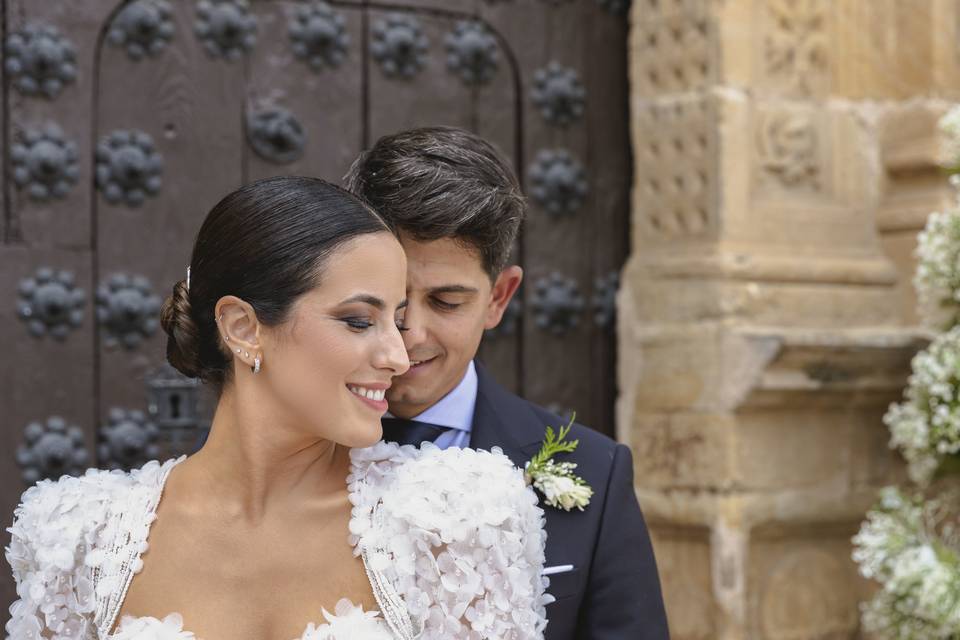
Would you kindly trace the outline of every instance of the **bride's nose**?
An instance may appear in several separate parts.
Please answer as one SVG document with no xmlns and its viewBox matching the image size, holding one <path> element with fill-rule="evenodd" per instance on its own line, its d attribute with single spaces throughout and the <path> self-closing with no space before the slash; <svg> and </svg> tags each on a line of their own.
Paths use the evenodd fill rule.
<svg viewBox="0 0 960 640">
<path fill-rule="evenodd" d="M 389 369 L 393 371 L 393 375 L 400 375 L 407 371 L 410 365 L 406 347 L 398 329 L 385 333 L 380 349 L 378 349 L 377 358 L 375 364 L 378 368 Z"/>
</svg>

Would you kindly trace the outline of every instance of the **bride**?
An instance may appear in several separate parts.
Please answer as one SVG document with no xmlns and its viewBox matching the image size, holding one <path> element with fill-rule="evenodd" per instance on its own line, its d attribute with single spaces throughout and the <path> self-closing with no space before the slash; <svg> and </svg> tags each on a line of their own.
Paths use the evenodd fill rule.
<svg viewBox="0 0 960 640">
<path fill-rule="evenodd" d="M 403 249 L 378 215 L 347 192 L 315 178 L 281 177 L 258 181 L 229 194 L 211 210 L 198 234 L 186 280 L 177 283 L 162 312 L 169 361 L 182 372 L 217 387 L 219 399 L 208 440 L 200 452 L 128 472 L 90 470 L 83 476 L 41 482 L 26 491 L 16 510 L 8 556 L 19 595 L 6 630 L 12 640 L 48 638 L 119 640 L 285 640 L 542 638 L 545 625 L 543 514 L 520 472 L 502 453 L 381 443 L 385 389 L 410 366 L 400 335 L 406 271 Z"/>
</svg>

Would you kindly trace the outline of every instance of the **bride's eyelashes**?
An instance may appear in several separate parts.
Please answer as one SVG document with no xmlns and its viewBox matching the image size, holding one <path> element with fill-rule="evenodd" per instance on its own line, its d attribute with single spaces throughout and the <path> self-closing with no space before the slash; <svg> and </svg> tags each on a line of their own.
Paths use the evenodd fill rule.
<svg viewBox="0 0 960 640">
<path fill-rule="evenodd" d="M 375 325 L 374 323 L 364 318 L 352 317 L 340 319 L 341 321 L 348 325 L 349 328 L 357 332 L 361 332 Z M 396 321 L 396 325 L 398 330 L 402 332 L 410 330 L 400 321 Z"/>
<path fill-rule="evenodd" d="M 373 323 L 363 318 L 349 317 L 341 319 L 348 327 L 359 332 L 367 329 L 373 326 Z"/>
</svg>

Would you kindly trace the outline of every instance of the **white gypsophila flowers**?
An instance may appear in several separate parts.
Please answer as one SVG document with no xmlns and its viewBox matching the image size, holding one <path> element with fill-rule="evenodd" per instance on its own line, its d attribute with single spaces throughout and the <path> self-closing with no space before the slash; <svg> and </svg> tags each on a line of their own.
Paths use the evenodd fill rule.
<svg viewBox="0 0 960 640">
<path fill-rule="evenodd" d="M 946 330 L 958 323 L 960 319 L 960 211 L 955 209 L 944 212 L 935 212 L 930 215 L 923 231 L 919 232 L 916 252 L 917 266 L 913 281 L 918 298 L 918 311 L 924 325 L 933 330 Z"/>
<path fill-rule="evenodd" d="M 547 505 L 569 511 L 574 508 L 582 510 L 588 505 L 593 494 L 592 488 L 572 472 L 578 465 L 568 462 L 557 463 L 549 459 L 532 477 L 534 487 L 543 494 Z"/>
<path fill-rule="evenodd" d="M 947 111 L 939 120 L 940 140 L 940 164 L 946 168 L 953 169 L 960 167 L 960 105 L 956 105 Z"/>
<path fill-rule="evenodd" d="M 914 356 L 904 402 L 892 405 L 884 417 L 884 423 L 889 427 L 891 434 L 890 447 L 901 450 L 908 463 L 908 472 L 912 480 L 922 485 L 929 482 L 945 457 L 957 455 L 960 450 L 960 367 L 960 327 L 956 327 L 948 332 L 940 335 L 924 350 Z"/>
<path fill-rule="evenodd" d="M 863 609 L 863 622 L 868 631 L 879 633 L 882 637 L 900 640 L 955 639 L 960 633 L 960 553 L 955 539 L 945 539 L 937 533 L 943 517 L 937 501 L 924 502 L 920 497 L 908 498 L 891 486 L 882 491 L 880 505 L 872 511 L 853 540 L 855 547 L 853 557 L 864 577 L 878 581 L 882 588 Z"/>
</svg>

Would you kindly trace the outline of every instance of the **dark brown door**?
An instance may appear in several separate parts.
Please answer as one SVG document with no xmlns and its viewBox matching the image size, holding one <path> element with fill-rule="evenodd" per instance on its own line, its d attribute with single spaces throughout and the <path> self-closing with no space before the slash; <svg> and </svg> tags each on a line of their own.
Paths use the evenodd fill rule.
<svg viewBox="0 0 960 640">
<path fill-rule="evenodd" d="M 186 0 L 5 0 L 3 4 L 3 210 L 0 251 L 0 410 L 0 515 L 8 523 L 22 491 L 36 479 L 77 472 L 89 466 L 128 467 L 190 449 L 213 404 L 202 389 L 163 366 L 164 340 L 156 319 L 160 301 L 184 274 L 192 240 L 205 213 L 222 195 L 248 181 L 275 174 L 307 174 L 338 181 L 358 152 L 382 134 L 417 125 L 444 124 L 468 127 L 498 144 L 513 161 L 532 203 L 515 258 L 526 269 L 522 294 L 502 327 L 485 337 L 480 356 L 505 385 L 559 412 L 576 410 L 581 421 L 613 434 L 616 275 L 627 253 L 630 170 L 627 107 L 625 0 L 412 0 L 405 2 Z M 10 579 L 3 578 L 0 602 L 15 599 Z"/>
</svg>

